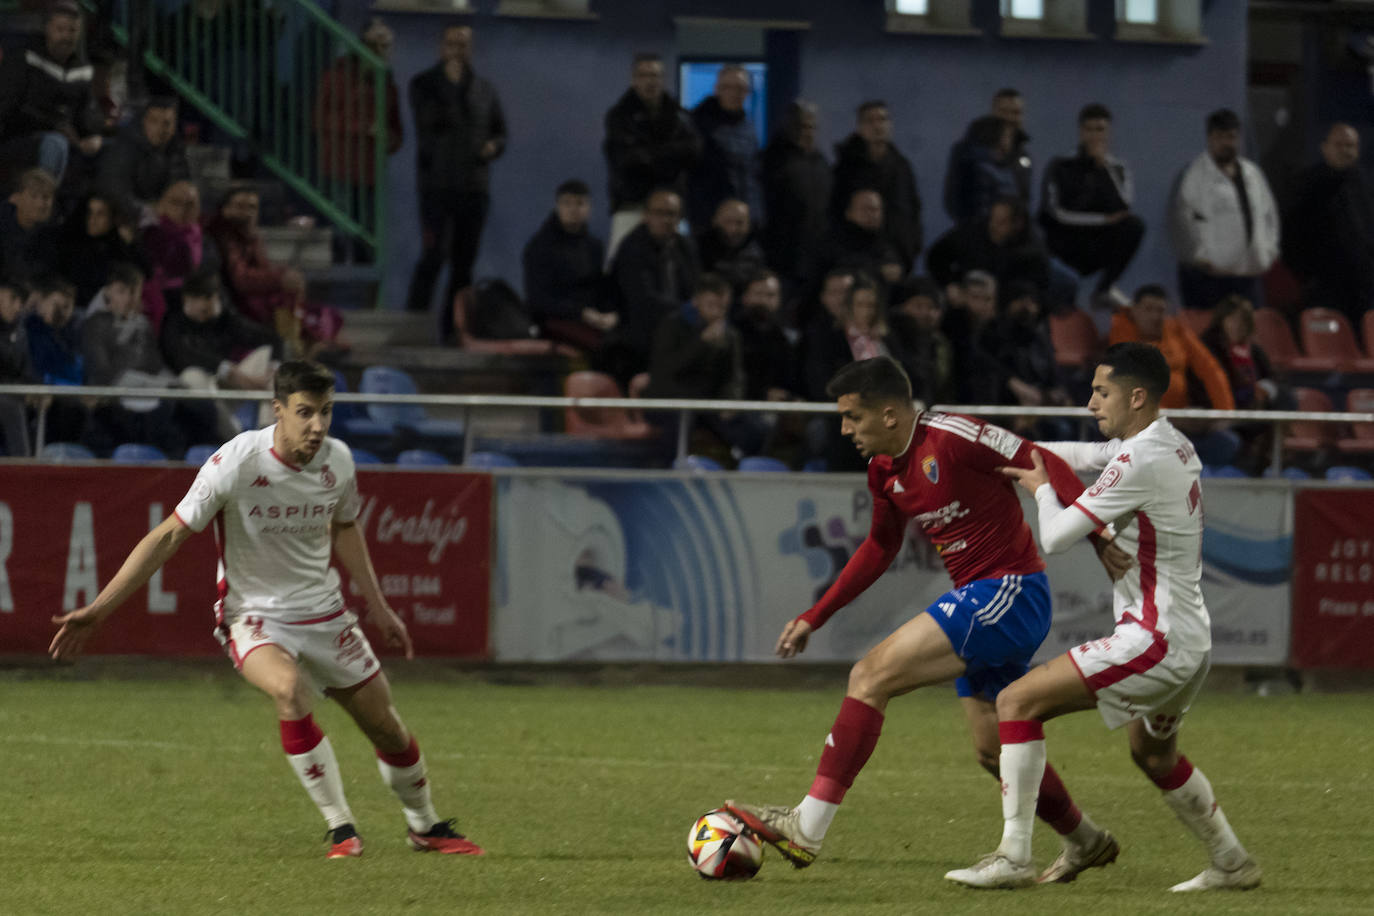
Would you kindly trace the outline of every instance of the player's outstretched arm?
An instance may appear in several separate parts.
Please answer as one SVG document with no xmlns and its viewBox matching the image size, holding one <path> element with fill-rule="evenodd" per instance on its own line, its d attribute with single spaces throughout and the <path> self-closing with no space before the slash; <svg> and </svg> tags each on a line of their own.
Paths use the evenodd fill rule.
<svg viewBox="0 0 1374 916">
<path fill-rule="evenodd" d="M 348 573 L 351 581 L 361 592 L 368 611 L 366 619 L 379 630 L 389 645 L 403 650 L 407 660 L 414 657 L 413 645 L 405 625 L 390 607 L 383 594 L 361 530 L 355 522 L 335 523 L 332 527 L 334 552 Z"/>
<path fill-rule="evenodd" d="M 56 660 L 72 659 L 78 654 L 103 621 L 107 618 L 173 556 L 192 532 L 173 514 L 166 519 L 139 541 L 116 574 L 91 604 L 68 613 L 54 616 L 51 621 L 60 627 L 50 644 L 49 653 Z"/>
</svg>

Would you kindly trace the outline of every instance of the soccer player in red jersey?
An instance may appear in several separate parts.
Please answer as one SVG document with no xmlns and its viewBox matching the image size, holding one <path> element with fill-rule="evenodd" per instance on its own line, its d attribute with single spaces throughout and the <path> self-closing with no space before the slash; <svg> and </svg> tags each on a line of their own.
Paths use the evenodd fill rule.
<svg viewBox="0 0 1374 916">
<path fill-rule="evenodd" d="M 1002 688 L 1023 675 L 1049 628 L 1051 599 L 1044 568 L 1014 489 L 1000 467 L 1032 467 L 1030 444 L 1014 433 L 971 417 L 915 410 L 908 377 L 893 360 L 883 357 L 855 362 L 838 371 L 826 389 L 838 401 L 842 431 L 868 459 L 868 484 L 873 504 L 871 530 L 833 585 L 812 608 L 786 624 L 775 650 L 784 659 L 803 652 L 813 631 L 877 580 L 899 553 L 908 521 L 915 520 L 935 545 L 955 587 L 868 652 L 851 670 L 847 694 L 826 739 L 814 783 L 796 808 L 727 802 L 727 807 L 799 868 L 813 862 L 840 803 L 877 744 L 888 701 L 917 688 L 955 679 L 981 766 L 997 776 L 999 746 L 994 698 Z M 1084 868 L 1106 864 L 1117 856 L 1117 842 L 1078 810 L 1052 767 L 1046 766 L 1036 813 L 1061 834 L 1067 854 Z M 1062 498 L 1072 501 L 1084 488 L 1067 465 L 1051 456 L 1050 476 Z M 1123 558 L 1104 545 L 1098 550 L 1110 572 Z"/>
<path fill-rule="evenodd" d="M 60 627 L 49 648 L 53 659 L 73 659 L 100 625 L 194 534 L 213 524 L 220 555 L 215 634 L 244 678 L 272 698 L 280 720 L 281 743 L 289 763 L 325 819 L 330 835 L 329 859 L 363 854 L 331 743 L 312 718 L 312 706 L 319 692 L 332 697 L 348 712 L 375 747 L 382 778 L 401 802 L 410 846 L 418 851 L 478 855 L 484 851 L 435 814 L 423 755 L 393 706 L 389 684 L 355 614 L 346 607 L 331 559 L 337 558 L 362 593 L 369 620 L 390 644 L 413 656 L 410 636 L 383 596 L 358 520 L 360 504 L 352 455 L 344 443 L 327 435 L 332 414 L 334 379 L 329 369 L 311 362 L 283 362 L 274 379 L 274 425 L 237 436 L 208 459 L 177 509 L 137 544 L 118 572 L 90 605 L 52 619 Z"/>
</svg>

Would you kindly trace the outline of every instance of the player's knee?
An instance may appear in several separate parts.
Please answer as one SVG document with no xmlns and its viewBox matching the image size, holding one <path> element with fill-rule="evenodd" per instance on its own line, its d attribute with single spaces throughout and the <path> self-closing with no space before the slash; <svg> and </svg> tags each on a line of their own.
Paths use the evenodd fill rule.
<svg viewBox="0 0 1374 916">
<path fill-rule="evenodd" d="M 848 696 L 867 702 L 877 699 L 886 700 L 886 696 L 881 696 L 883 679 L 881 665 L 877 663 L 869 656 L 864 656 L 851 669 L 848 682 Z"/>
<path fill-rule="evenodd" d="M 996 698 L 995 704 L 999 721 L 1018 721 L 1033 718 L 1036 712 L 1030 701 L 1031 697 L 1023 695 L 1014 685 L 1001 691 Z"/>
<path fill-rule="evenodd" d="M 1139 769 L 1153 780 L 1163 779 L 1169 775 L 1177 764 L 1178 758 L 1177 753 L 1154 753 L 1132 749 L 1131 754 L 1132 760 Z"/>
</svg>

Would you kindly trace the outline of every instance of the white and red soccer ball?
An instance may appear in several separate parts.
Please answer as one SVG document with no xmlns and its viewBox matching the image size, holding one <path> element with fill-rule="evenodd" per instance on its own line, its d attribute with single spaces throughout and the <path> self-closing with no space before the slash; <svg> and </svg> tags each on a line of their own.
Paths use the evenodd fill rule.
<svg viewBox="0 0 1374 916">
<path fill-rule="evenodd" d="M 756 834 L 726 809 L 718 808 L 700 816 L 692 826 L 688 839 L 688 856 L 690 864 L 705 879 L 743 880 L 753 877 L 762 865 L 763 846 Z"/>
</svg>

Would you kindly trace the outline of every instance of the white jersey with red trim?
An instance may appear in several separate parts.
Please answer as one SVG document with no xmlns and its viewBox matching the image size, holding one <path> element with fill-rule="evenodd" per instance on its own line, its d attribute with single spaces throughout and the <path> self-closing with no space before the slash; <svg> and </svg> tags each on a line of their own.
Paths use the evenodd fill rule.
<svg viewBox="0 0 1374 916">
<path fill-rule="evenodd" d="M 331 567 L 332 523 L 356 520 L 360 506 L 353 459 L 345 443 L 327 436 L 311 462 L 302 468 L 291 464 L 273 449 L 275 425 L 241 434 L 222 446 L 203 466 L 190 490 L 174 512 L 189 529 L 199 532 L 213 521 L 219 555 L 217 621 L 250 612 L 281 620 L 299 622 L 334 613 L 344 605 L 338 572 Z"/>
<path fill-rule="evenodd" d="M 1183 649 L 1204 653 L 1211 648 L 1210 620 L 1201 591 L 1201 553 L 1204 515 L 1200 482 L 1201 463 L 1192 444 L 1162 416 L 1133 437 L 1101 443 L 1041 443 L 1077 470 L 1102 472 L 1064 514 L 1082 513 L 1095 527 L 1112 526 L 1116 544 L 1137 560 L 1126 575 L 1114 586 L 1114 610 L 1117 622 L 1134 622 Z M 1057 532 L 1042 531 L 1042 547 L 1054 553 Z"/>
</svg>

